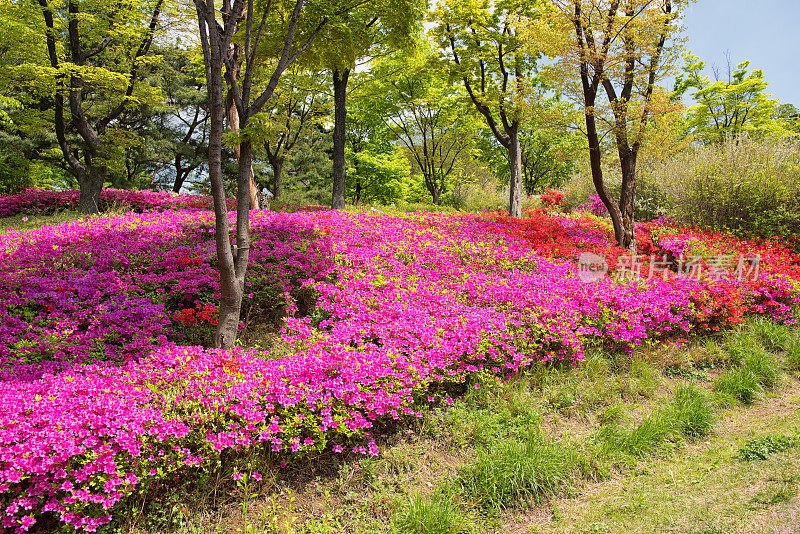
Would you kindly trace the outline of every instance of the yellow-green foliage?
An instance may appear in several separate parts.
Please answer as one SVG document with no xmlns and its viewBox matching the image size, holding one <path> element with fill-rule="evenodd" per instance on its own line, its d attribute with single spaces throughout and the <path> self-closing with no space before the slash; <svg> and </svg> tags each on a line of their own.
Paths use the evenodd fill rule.
<svg viewBox="0 0 800 534">
<path fill-rule="evenodd" d="M 743 135 L 737 138 L 727 138 L 723 143 L 690 149 L 667 160 L 660 166 L 655 166 L 645 181 L 656 185 L 663 195 L 661 201 L 669 214 L 686 222 L 707 227 L 755 233 L 761 235 L 794 235 L 800 230 L 800 141 L 789 139 L 774 139 L 756 140 Z"/>
</svg>

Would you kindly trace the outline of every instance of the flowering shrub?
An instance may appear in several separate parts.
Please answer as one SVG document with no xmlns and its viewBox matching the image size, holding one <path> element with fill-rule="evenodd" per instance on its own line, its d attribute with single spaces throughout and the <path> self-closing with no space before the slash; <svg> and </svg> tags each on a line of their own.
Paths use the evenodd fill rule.
<svg viewBox="0 0 800 534">
<path fill-rule="evenodd" d="M 574 254 L 588 250 L 607 255 L 612 265 L 624 251 L 613 245 L 607 224 L 592 216 L 551 217 L 541 212 L 520 220 L 494 215 L 410 214 L 395 216 L 333 212 L 253 213 L 253 240 L 246 292 L 249 306 L 261 311 L 280 306 L 286 316 L 282 342 L 294 350 L 286 358 L 240 349 L 226 351 L 180 346 L 173 331 L 211 323 L 217 288 L 211 213 L 169 212 L 97 219 L 0 237 L 0 352 L 0 525 L 10 531 L 26 531 L 43 513 L 90 532 L 109 521 L 119 501 L 164 479 L 215 465 L 223 453 L 253 447 L 288 455 L 323 449 L 377 454 L 370 430 L 377 421 L 416 414 L 435 384 L 464 382 L 475 371 L 507 374 L 546 360 L 581 361 L 587 343 L 627 350 L 649 339 L 676 336 L 737 321 L 744 313 L 766 313 L 789 320 L 791 304 L 797 300 L 795 258 L 772 243 L 757 245 L 772 264 L 755 282 L 667 277 L 618 282 L 609 277 L 587 284 L 579 278 Z M 655 251 L 652 226 L 640 229 Z"/>
<path fill-rule="evenodd" d="M 214 315 L 217 311 L 216 306 L 210 303 L 202 304 L 198 304 L 193 308 L 187 308 L 175 313 L 173 317 L 174 320 L 185 325 L 192 325 L 204 322 L 213 325 L 217 325 L 218 323 L 217 319 Z"/>
<path fill-rule="evenodd" d="M 545 208 L 557 206 L 560 204 L 564 197 L 564 193 L 560 191 L 556 190 L 547 189 L 544 194 L 541 195 L 541 206 Z"/>
<path fill-rule="evenodd" d="M 217 297 L 219 276 L 216 272 L 213 215 L 207 212 L 167 212 L 160 214 L 133 215 L 76 222 L 24 234 L 10 233 L 0 241 L 0 380 L 31 379 L 75 365 L 95 361 L 102 364 L 137 357 L 172 340 L 195 339 L 185 327 L 191 321 L 213 323 L 211 300 Z M 333 264 L 328 239 L 315 234 L 313 227 L 288 220 L 288 216 L 254 211 L 248 300 L 256 304 L 256 310 L 291 307 L 302 292 L 302 280 L 326 276 Z"/>
<path fill-rule="evenodd" d="M 600 198 L 598 194 L 594 194 L 589 197 L 589 200 L 580 205 L 575 209 L 578 211 L 585 211 L 590 213 L 596 216 L 600 216 L 604 215 L 608 213 L 607 209 Z"/>
<path fill-rule="evenodd" d="M 104 211 L 112 206 L 126 207 L 136 212 L 159 211 L 173 209 L 206 210 L 210 209 L 211 201 L 210 197 L 193 195 L 177 195 L 167 192 L 118 190 L 106 188 L 101 191 L 99 207 L 100 211 Z M 55 191 L 28 189 L 18 194 L 0 198 L 0 217 L 5 217 L 21 214 L 50 214 L 64 210 L 74 210 L 78 208 L 79 191 L 75 190 Z M 235 207 L 235 202 L 228 199 L 229 208 Z"/>
</svg>

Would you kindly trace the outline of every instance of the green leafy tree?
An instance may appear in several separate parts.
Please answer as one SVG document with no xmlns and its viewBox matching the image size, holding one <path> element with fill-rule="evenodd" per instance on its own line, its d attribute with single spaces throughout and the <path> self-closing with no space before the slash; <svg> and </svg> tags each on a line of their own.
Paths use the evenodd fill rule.
<svg viewBox="0 0 800 534">
<path fill-rule="evenodd" d="M 13 68 L 14 79 L 49 95 L 54 129 L 61 154 L 80 187 L 79 209 L 85 213 L 97 212 L 100 192 L 109 175 L 109 165 L 119 156 L 115 152 L 120 134 L 119 121 L 130 110 L 159 98 L 158 90 L 142 82 L 151 64 L 156 60 L 150 53 L 164 5 L 164 0 L 135 3 L 69 0 L 61 3 L 38 0 L 39 9 L 36 28 L 40 35 L 38 42 L 45 45 L 47 64 L 42 64 L 39 52 Z M 16 15 L 17 19 L 31 16 L 30 3 L 20 1 Z"/>
<path fill-rule="evenodd" d="M 348 159 L 351 163 L 351 172 L 356 179 L 351 181 L 349 197 L 354 204 L 363 204 L 378 203 L 384 205 L 388 205 L 403 199 L 406 195 L 411 178 L 411 169 L 407 158 L 399 148 L 385 152 L 373 152 L 367 149 L 354 153 L 349 151 Z"/>
<path fill-rule="evenodd" d="M 587 139 L 592 180 L 599 197 L 608 210 L 613 223 L 616 241 L 621 246 L 635 250 L 634 202 L 636 191 L 636 166 L 638 154 L 646 137 L 647 125 L 654 112 L 653 97 L 657 82 L 666 75 L 672 52 L 673 37 L 679 28 L 675 22 L 685 2 L 679 0 L 549 0 L 550 9 L 543 25 L 532 25 L 532 40 L 539 49 L 549 50 L 556 60 L 547 70 L 551 81 L 561 94 L 572 96 L 581 102 L 585 115 L 585 132 Z M 619 200 L 612 199 L 603 180 L 601 137 L 597 124 L 598 118 L 609 123 L 619 162 L 622 180 Z M 597 96 L 605 92 L 610 117 L 606 117 Z"/>
<path fill-rule="evenodd" d="M 507 151 L 510 175 L 509 213 L 515 217 L 521 217 L 522 183 L 522 153 L 519 142 L 520 132 L 526 118 L 526 98 L 529 86 L 534 80 L 537 53 L 531 53 L 525 45 L 524 29 L 529 20 L 538 18 L 538 3 L 525 0 L 442 0 L 432 15 L 436 25 L 433 33 L 441 49 L 449 55 L 452 76 L 462 82 L 472 103 L 485 120 L 495 138 Z"/>
<path fill-rule="evenodd" d="M 478 122 L 469 114 L 465 114 L 461 101 L 463 96 L 458 87 L 447 83 L 447 79 L 442 76 L 441 65 L 430 48 L 421 47 L 416 55 L 398 57 L 385 61 L 377 68 L 377 72 L 385 71 L 396 73 L 392 76 L 378 74 L 377 78 L 384 80 L 377 85 L 383 107 L 375 114 L 383 116 L 389 131 L 404 147 L 415 172 L 420 176 L 434 203 L 440 206 L 444 194 L 448 191 L 448 178 L 460 169 L 459 164 L 470 155 Z"/>
<path fill-rule="evenodd" d="M 273 202 L 281 202 L 282 177 L 284 166 L 301 140 L 314 133 L 330 115 L 330 106 L 325 94 L 323 85 L 327 81 L 322 71 L 306 69 L 295 65 L 283 76 L 274 98 L 269 101 L 263 112 L 253 118 L 251 137 L 263 147 L 263 153 L 271 169 L 268 189 L 272 195 Z"/>
<path fill-rule="evenodd" d="M 673 98 L 680 98 L 689 91 L 696 104 L 687 111 L 689 130 L 705 143 L 720 143 L 728 136 L 735 137 L 743 133 L 759 136 L 785 136 L 790 134 L 792 123 L 781 118 L 778 112 L 780 103 L 765 92 L 768 85 L 760 68 L 748 72 L 750 61 L 743 61 L 734 68 L 729 65 L 726 79 L 720 80 L 717 72 L 713 83 L 709 77 L 702 74 L 707 64 L 688 52 L 684 57 L 685 64 L 680 75 L 676 78 Z"/>
<path fill-rule="evenodd" d="M 520 132 L 522 183 L 525 194 L 529 196 L 541 193 L 547 188 L 557 188 L 567 181 L 572 174 L 578 160 L 582 155 L 582 140 L 580 134 L 575 131 L 574 127 L 576 112 L 571 104 L 556 97 L 547 97 L 547 88 L 541 87 L 539 101 L 529 107 L 529 118 L 524 124 Z M 508 162 L 505 151 L 499 149 L 490 130 L 483 129 L 477 143 L 482 157 L 502 182 L 510 181 Z"/>
<path fill-rule="evenodd" d="M 383 54 L 388 50 L 412 46 L 419 29 L 425 4 L 425 0 L 364 0 L 355 8 L 350 10 L 334 24 L 329 25 L 315 52 L 318 56 L 320 65 L 330 70 L 332 75 L 334 114 L 333 143 L 333 173 L 332 208 L 344 209 L 347 169 L 345 151 L 347 140 L 347 110 L 348 84 L 353 70 L 358 62 L 376 55 Z"/>
</svg>

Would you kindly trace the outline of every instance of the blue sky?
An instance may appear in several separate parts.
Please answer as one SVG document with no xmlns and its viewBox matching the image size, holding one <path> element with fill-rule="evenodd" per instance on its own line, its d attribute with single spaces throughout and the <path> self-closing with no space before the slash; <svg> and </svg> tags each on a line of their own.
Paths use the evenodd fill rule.
<svg viewBox="0 0 800 534">
<path fill-rule="evenodd" d="M 717 64 L 722 74 L 726 72 L 726 50 L 733 66 L 744 60 L 751 60 L 750 69 L 761 68 L 769 85 L 768 92 L 783 103 L 791 103 L 800 108 L 800 0 L 700 0 L 689 5 L 684 22 L 689 40 L 685 46 L 707 64 L 707 74 L 713 79 L 711 64 Z"/>
</svg>

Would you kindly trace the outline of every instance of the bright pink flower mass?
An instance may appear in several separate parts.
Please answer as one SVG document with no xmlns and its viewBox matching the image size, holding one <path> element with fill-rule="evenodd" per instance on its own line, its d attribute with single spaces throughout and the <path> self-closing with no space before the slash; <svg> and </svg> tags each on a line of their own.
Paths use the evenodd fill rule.
<svg viewBox="0 0 800 534">
<path fill-rule="evenodd" d="M 649 338 L 681 338 L 695 330 L 721 327 L 747 313 L 763 313 L 788 321 L 797 296 L 789 252 L 772 250 L 773 269 L 765 268 L 757 281 L 668 279 L 620 283 L 607 277 L 591 284 L 581 281 L 573 258 L 543 257 L 537 244 L 548 237 L 526 222 L 475 215 L 360 215 L 336 212 L 294 213 L 253 212 L 253 246 L 244 308 L 288 315 L 282 341 L 292 349 L 285 358 L 248 350 L 221 351 L 181 345 L 196 328 L 209 328 L 218 290 L 211 213 L 166 211 L 83 221 L 0 237 L 0 462 L 0 526 L 11 531 L 24 532 L 44 513 L 53 513 L 62 522 L 90 532 L 109 521 L 115 504 L 133 491 L 216 460 L 222 451 L 259 446 L 284 454 L 323 449 L 378 453 L 369 431 L 377 420 L 414 414 L 433 397 L 433 385 L 464 382 L 477 370 L 505 374 L 548 360 L 580 361 L 588 344 L 626 351 Z M 548 223 L 564 229 L 556 244 L 571 250 L 617 251 L 596 221 L 549 217 Z M 663 239 L 676 240 L 675 230 Z"/>
</svg>

